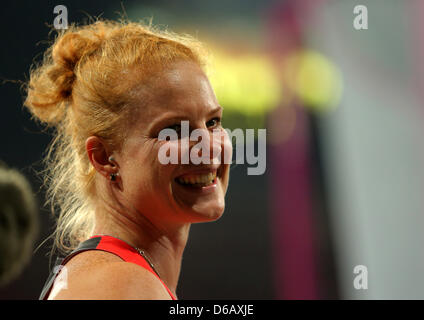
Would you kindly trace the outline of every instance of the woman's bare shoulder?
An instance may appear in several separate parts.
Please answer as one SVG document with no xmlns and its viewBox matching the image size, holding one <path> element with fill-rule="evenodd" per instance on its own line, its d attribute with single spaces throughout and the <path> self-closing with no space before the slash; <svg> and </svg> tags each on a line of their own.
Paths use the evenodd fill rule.
<svg viewBox="0 0 424 320">
<path fill-rule="evenodd" d="M 148 270 L 133 263 L 123 261 L 118 257 L 110 253 L 99 251 L 88 251 L 79 254 L 69 261 L 61 271 L 57 278 L 48 299 L 62 299 L 69 300 L 73 299 L 82 300 L 106 300 L 110 299 L 115 300 L 161 300 L 170 299 L 170 296 L 160 281 Z"/>
</svg>

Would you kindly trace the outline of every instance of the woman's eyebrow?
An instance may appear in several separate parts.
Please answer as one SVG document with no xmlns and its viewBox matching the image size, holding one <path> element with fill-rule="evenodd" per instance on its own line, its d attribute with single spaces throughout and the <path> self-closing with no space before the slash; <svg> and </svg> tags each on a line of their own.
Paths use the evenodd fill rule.
<svg viewBox="0 0 424 320">
<path fill-rule="evenodd" d="M 211 115 L 223 110 L 223 109 L 222 107 L 218 105 L 218 106 L 209 112 L 208 114 Z"/>
<path fill-rule="evenodd" d="M 168 124 L 174 122 L 178 122 L 186 120 L 190 119 L 189 118 L 189 116 L 184 115 L 166 114 L 162 116 L 161 116 L 153 121 L 149 127 L 149 131 L 156 128 L 161 125 Z M 207 113 L 209 117 L 210 116 L 224 109 L 219 105 Z"/>
<path fill-rule="evenodd" d="M 172 123 L 173 122 L 179 122 L 185 120 L 189 119 L 188 118 L 187 116 L 175 115 L 166 115 L 159 117 L 160 118 L 154 120 L 149 127 L 149 131 L 158 127 L 159 126 Z"/>
</svg>

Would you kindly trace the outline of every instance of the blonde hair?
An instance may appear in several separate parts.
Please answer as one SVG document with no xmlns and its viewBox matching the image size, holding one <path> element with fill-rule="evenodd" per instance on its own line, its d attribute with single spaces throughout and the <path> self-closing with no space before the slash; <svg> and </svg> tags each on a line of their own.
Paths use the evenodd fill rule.
<svg viewBox="0 0 424 320">
<path fill-rule="evenodd" d="M 171 63 L 182 60 L 196 62 L 200 67 L 205 67 L 205 52 L 201 45 L 193 38 L 158 30 L 151 26 L 140 23 L 105 21 L 98 21 L 89 25 L 71 27 L 58 35 L 52 45 L 46 52 L 42 63 L 32 69 L 27 89 L 27 96 L 24 104 L 30 111 L 34 118 L 55 129 L 53 138 L 44 161 L 46 168 L 44 181 L 47 188 L 47 203 L 50 203 L 52 212 L 57 211 L 57 226 L 54 233 L 54 247 L 65 253 L 73 249 L 88 236 L 93 226 L 94 217 L 93 202 L 96 196 L 94 183 L 95 171 L 86 155 L 85 142 L 88 137 L 93 135 L 103 138 L 112 150 L 118 150 L 127 130 L 121 128 L 129 123 L 130 115 L 135 113 L 135 97 L 140 98 L 140 88 Z M 142 99 L 137 101 L 144 107 Z"/>
</svg>

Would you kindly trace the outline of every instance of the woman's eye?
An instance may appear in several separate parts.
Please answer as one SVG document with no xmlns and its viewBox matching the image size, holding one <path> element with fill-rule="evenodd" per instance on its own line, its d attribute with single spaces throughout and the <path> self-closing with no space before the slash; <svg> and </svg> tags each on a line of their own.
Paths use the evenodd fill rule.
<svg viewBox="0 0 424 320">
<path fill-rule="evenodd" d="M 219 125 L 220 125 L 221 121 L 222 120 L 218 117 L 217 117 L 215 118 L 214 118 L 208 121 L 206 124 L 207 127 L 215 127 Z"/>
<path fill-rule="evenodd" d="M 172 139 L 173 134 L 171 134 L 168 130 L 170 129 L 177 134 L 177 138 L 180 138 L 181 132 L 181 125 L 179 124 L 174 124 L 165 127 L 154 136 L 157 138 L 163 139 L 167 141 L 168 141 Z M 161 136 L 164 137 L 166 136 L 166 139 L 162 138 L 160 138 Z M 163 136 L 164 134 L 165 136 Z"/>
<path fill-rule="evenodd" d="M 164 129 L 171 129 L 177 132 L 178 134 L 181 130 L 181 125 L 179 124 L 176 124 L 169 126 Z"/>
</svg>

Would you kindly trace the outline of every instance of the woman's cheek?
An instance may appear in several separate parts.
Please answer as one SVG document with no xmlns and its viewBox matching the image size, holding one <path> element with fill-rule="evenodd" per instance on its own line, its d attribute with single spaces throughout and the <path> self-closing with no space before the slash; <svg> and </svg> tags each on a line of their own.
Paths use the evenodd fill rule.
<svg viewBox="0 0 424 320">
<path fill-rule="evenodd" d="M 175 164 L 179 164 L 180 160 L 179 148 L 179 144 L 180 144 L 178 139 L 174 140 L 164 141 L 160 146 L 158 152 L 158 160 L 162 165 Z"/>
</svg>

